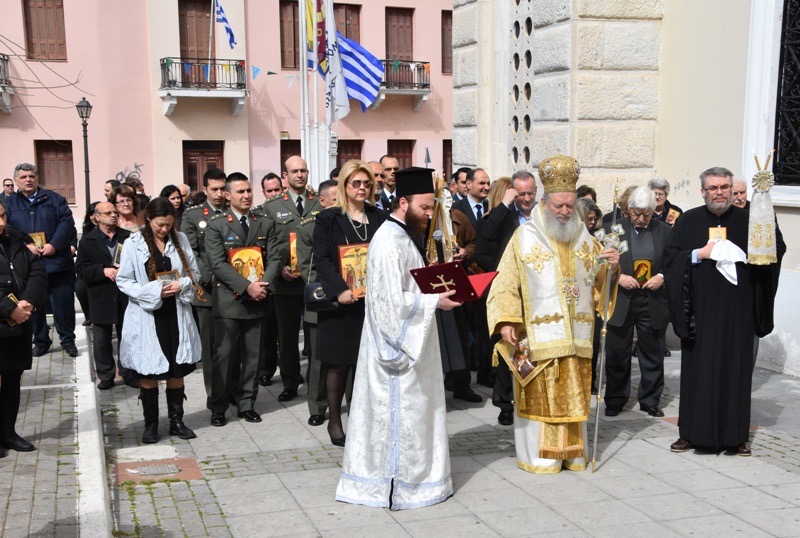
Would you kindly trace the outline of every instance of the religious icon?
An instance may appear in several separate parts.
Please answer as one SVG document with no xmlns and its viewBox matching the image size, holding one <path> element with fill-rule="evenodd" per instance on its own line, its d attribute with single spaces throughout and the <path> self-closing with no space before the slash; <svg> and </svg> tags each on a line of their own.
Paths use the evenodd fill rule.
<svg viewBox="0 0 800 538">
<path fill-rule="evenodd" d="M 7 317 L 4 321 L 10 326 L 14 326 L 18 323 L 11 318 L 12 317 Z M 18 304 L 18 300 L 16 297 L 13 293 L 9 293 L 6 297 L 10 299 L 13 303 Z"/>
<path fill-rule="evenodd" d="M 292 274 L 300 277 L 301 273 L 297 253 L 297 234 L 294 232 L 289 232 L 289 266 Z"/>
<path fill-rule="evenodd" d="M 165 284 L 171 282 L 180 280 L 180 274 L 178 270 L 172 270 L 170 271 L 156 272 L 155 275 L 156 280 L 160 281 Z"/>
<path fill-rule="evenodd" d="M 651 274 L 652 266 L 650 260 L 639 259 L 641 260 L 634 260 L 633 267 L 634 267 L 633 276 L 636 279 L 640 286 L 647 282 L 651 278 Z"/>
<path fill-rule="evenodd" d="M 709 241 L 716 240 L 727 240 L 727 227 L 719 227 L 709 227 Z"/>
<path fill-rule="evenodd" d="M 46 236 L 45 232 L 34 232 L 29 234 L 33 241 L 33 242 L 37 248 L 42 249 L 47 243 Z"/>
<path fill-rule="evenodd" d="M 668 224 L 673 225 L 678 218 L 681 214 L 681 212 L 671 207 L 667 214 L 665 221 Z"/>
<path fill-rule="evenodd" d="M 114 267 L 119 268 L 121 259 L 121 255 L 123 244 L 122 242 L 118 242 L 115 249 L 112 263 Z"/>
<path fill-rule="evenodd" d="M 234 269 L 243 277 L 251 282 L 260 281 L 264 274 L 263 252 L 260 246 L 248 246 L 231 249 L 228 251 L 229 262 Z"/>
<path fill-rule="evenodd" d="M 338 248 L 339 254 L 339 265 L 341 275 L 348 287 L 352 291 L 355 298 L 360 299 L 366 297 L 366 262 L 368 250 L 368 243 L 340 245 Z"/>
</svg>

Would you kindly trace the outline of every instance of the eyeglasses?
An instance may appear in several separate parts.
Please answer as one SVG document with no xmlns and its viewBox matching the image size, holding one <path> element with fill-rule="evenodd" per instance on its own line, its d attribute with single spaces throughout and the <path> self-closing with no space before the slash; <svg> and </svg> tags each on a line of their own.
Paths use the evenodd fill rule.
<svg viewBox="0 0 800 538">
<path fill-rule="evenodd" d="M 704 191 L 711 194 L 719 192 L 727 192 L 731 189 L 732 185 L 730 184 L 724 184 L 726 185 L 715 186 L 707 188 L 703 188 Z"/>
<path fill-rule="evenodd" d="M 367 180 L 362 180 L 356 179 L 348 182 L 349 184 L 350 185 L 356 189 L 359 189 L 363 187 L 364 189 L 368 189 L 372 187 L 373 183 L 371 181 Z"/>
<path fill-rule="evenodd" d="M 629 212 L 631 218 L 647 218 L 653 215 L 651 211 L 641 211 L 634 209 L 630 209 Z"/>
<path fill-rule="evenodd" d="M 13 183 L 4 183 L 3 186 L 6 187 L 13 187 Z"/>
<path fill-rule="evenodd" d="M 666 196 L 666 194 L 662 192 L 658 192 L 654 191 L 655 197 L 658 198 L 665 198 Z"/>
<path fill-rule="evenodd" d="M 122 199 L 120 199 L 115 202 L 115 205 L 132 205 L 133 203 L 132 199 L 124 198 Z"/>
</svg>

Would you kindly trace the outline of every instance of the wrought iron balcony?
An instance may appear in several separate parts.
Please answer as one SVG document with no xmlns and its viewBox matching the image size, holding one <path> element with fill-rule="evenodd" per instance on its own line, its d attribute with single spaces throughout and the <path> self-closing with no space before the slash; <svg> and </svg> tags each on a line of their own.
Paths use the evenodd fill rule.
<svg viewBox="0 0 800 538">
<path fill-rule="evenodd" d="M 418 111 L 422 104 L 426 101 L 431 92 L 430 83 L 430 62 L 422 61 L 405 61 L 393 59 L 381 59 L 384 69 L 384 77 L 378 97 L 373 104 L 373 108 L 378 108 L 388 95 L 409 95 L 414 96 L 414 111 Z"/>
<path fill-rule="evenodd" d="M 0 111 L 10 114 L 12 110 L 11 105 L 11 97 L 15 92 L 10 78 L 9 63 L 9 56 L 0 52 Z"/>
<path fill-rule="evenodd" d="M 244 100 L 247 95 L 247 78 L 244 60 L 227 60 L 192 58 L 167 57 L 160 59 L 161 83 L 159 94 L 164 102 L 164 115 L 171 115 L 177 103 L 177 97 L 198 97 L 229 98 L 233 99 L 233 114 L 238 115 L 244 105 Z"/>
</svg>

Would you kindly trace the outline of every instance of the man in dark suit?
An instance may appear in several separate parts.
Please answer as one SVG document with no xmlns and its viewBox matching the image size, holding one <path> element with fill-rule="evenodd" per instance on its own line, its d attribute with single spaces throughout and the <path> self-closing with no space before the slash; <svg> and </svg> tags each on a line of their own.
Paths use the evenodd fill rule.
<svg viewBox="0 0 800 538">
<path fill-rule="evenodd" d="M 226 179 L 225 190 L 230 207 L 227 211 L 212 218 L 206 229 L 206 253 L 209 267 L 214 277 L 212 312 L 215 328 L 215 344 L 212 356 L 212 385 L 208 405 L 212 413 L 211 426 L 222 426 L 226 424 L 225 413 L 229 404 L 229 396 L 235 391 L 239 417 L 249 422 L 261 422 L 261 417 L 253 408 L 258 390 L 257 378 L 264 333 L 262 326 L 266 315 L 265 306 L 267 284 L 263 277 L 258 279 L 258 260 L 264 266 L 264 254 L 267 250 L 267 239 L 272 223 L 262 216 L 250 211 L 252 200 L 252 188 L 246 175 L 232 172 Z M 252 259 L 238 267 L 230 260 L 231 251 L 243 247 L 259 247 L 262 259 Z M 247 270 L 250 261 L 254 262 L 251 270 Z"/>
<path fill-rule="evenodd" d="M 670 193 L 670 183 L 664 178 L 657 177 L 652 179 L 648 182 L 648 186 L 655 194 L 657 203 L 653 217 L 672 226 L 677 218 L 683 213 L 682 209 L 668 201 L 668 197 Z"/>
<path fill-rule="evenodd" d="M 487 173 L 482 168 L 477 168 L 467 174 L 467 190 L 466 197 L 453 204 L 452 208 L 460 211 L 466 214 L 473 227 L 477 232 L 481 224 L 482 218 L 488 209 L 487 198 L 490 188 L 490 179 Z"/>
<path fill-rule="evenodd" d="M 118 249 L 130 235 L 129 231 L 117 227 L 118 213 L 113 203 L 101 202 L 95 206 L 94 217 L 98 226 L 82 236 L 79 244 L 76 265 L 76 273 L 87 285 L 89 308 L 89 319 L 93 325 L 93 343 L 95 368 L 100 381 L 97 386 L 99 390 L 107 390 L 113 387 L 117 368 L 113 354 L 112 339 L 112 327 L 116 325 L 117 339 L 121 336 L 124 313 L 128 302 L 127 296 L 118 289 L 115 282 L 119 263 Z M 119 372 L 125 384 L 138 389 L 138 382 L 133 371 L 119 365 Z"/>
<path fill-rule="evenodd" d="M 382 178 L 383 184 L 383 190 L 381 196 L 381 201 L 380 205 L 388 215 L 391 210 L 391 205 L 395 198 L 396 181 L 395 174 L 399 169 L 399 163 L 398 159 L 390 155 L 385 155 L 380 159 L 380 163 L 383 168 Z"/>
<path fill-rule="evenodd" d="M 672 228 L 667 224 L 652 217 L 657 203 L 655 195 L 650 188 L 640 187 L 631 194 L 627 204 L 629 216 L 620 221 L 625 232 L 622 238 L 628 240 L 629 250 L 620 256 L 619 290 L 613 315 L 609 321 L 606 345 L 607 355 L 606 370 L 607 384 L 605 394 L 606 416 L 616 416 L 621 412 L 630 395 L 631 359 L 631 350 L 634 328 L 638 338 L 638 359 L 641 376 L 638 392 L 640 409 L 655 417 L 663 417 L 664 413 L 659 406 L 664 384 L 665 333 L 669 320 L 669 305 L 662 272 L 662 256 Z"/>
<path fill-rule="evenodd" d="M 492 209 L 489 215 L 484 219 L 479 231 L 475 253 L 475 261 L 484 271 L 495 271 L 510 239 L 520 224 L 529 220 L 536 202 L 537 189 L 534 175 L 521 169 L 512 175 L 512 187 L 507 190 L 502 203 Z M 504 361 L 499 361 L 493 385 L 494 389 L 493 404 L 501 409 L 497 421 L 502 425 L 509 425 L 513 423 L 513 389 L 511 373 Z M 490 377 L 486 365 L 479 362 L 478 369 L 479 379 Z M 485 309 L 478 314 L 477 324 L 482 327 L 486 327 Z M 488 330 L 484 337 L 488 340 Z"/>
<path fill-rule="evenodd" d="M 465 167 L 461 167 L 453 174 L 452 178 L 456 185 L 456 191 L 453 195 L 453 202 L 459 201 L 465 198 L 467 194 L 467 176 L 471 173 L 472 169 Z"/>
<path fill-rule="evenodd" d="M 196 297 L 192 300 L 192 308 L 201 339 L 202 346 L 201 357 L 203 376 L 207 397 L 207 406 L 211 393 L 212 365 L 212 351 L 214 347 L 214 326 L 212 310 L 213 275 L 209 266 L 205 248 L 205 236 L 208 224 L 213 217 L 224 212 L 226 208 L 225 193 L 225 185 L 226 175 L 223 170 L 216 168 L 207 171 L 203 177 L 203 191 L 206 195 L 206 201 L 200 205 L 189 208 L 184 212 L 181 222 L 181 231 L 187 236 L 201 274 L 198 283 L 203 289 L 205 296 L 203 301 Z"/>
<path fill-rule="evenodd" d="M 270 228 L 268 258 L 265 278 L 274 292 L 274 297 L 277 320 L 280 351 L 279 366 L 284 389 L 279 395 L 279 401 L 284 402 L 294 399 L 297 395 L 297 388 L 303 381 L 300 368 L 299 333 L 303 308 L 304 283 L 299 274 L 299 267 L 292 267 L 290 258 L 291 238 L 296 240 L 297 226 L 301 220 L 315 216 L 322 208 L 319 204 L 316 196 L 306 188 L 308 181 L 309 172 L 305 161 L 299 156 L 293 156 L 288 158 L 284 164 L 283 176 L 287 179 L 288 189 L 283 195 L 271 199 L 261 206 L 260 211 L 274 224 Z"/>
</svg>

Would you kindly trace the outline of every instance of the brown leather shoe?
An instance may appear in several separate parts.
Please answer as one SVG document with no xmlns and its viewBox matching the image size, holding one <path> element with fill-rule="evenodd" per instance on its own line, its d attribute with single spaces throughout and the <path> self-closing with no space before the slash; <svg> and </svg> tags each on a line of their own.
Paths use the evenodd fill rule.
<svg viewBox="0 0 800 538">
<path fill-rule="evenodd" d="M 736 450 L 736 454 L 739 456 L 748 457 L 752 455 L 751 448 L 745 443 L 743 443 L 738 446 Z"/>
<path fill-rule="evenodd" d="M 680 453 L 685 452 L 691 449 L 693 445 L 689 441 L 679 438 L 678 440 L 671 444 L 670 448 L 672 452 Z"/>
</svg>

